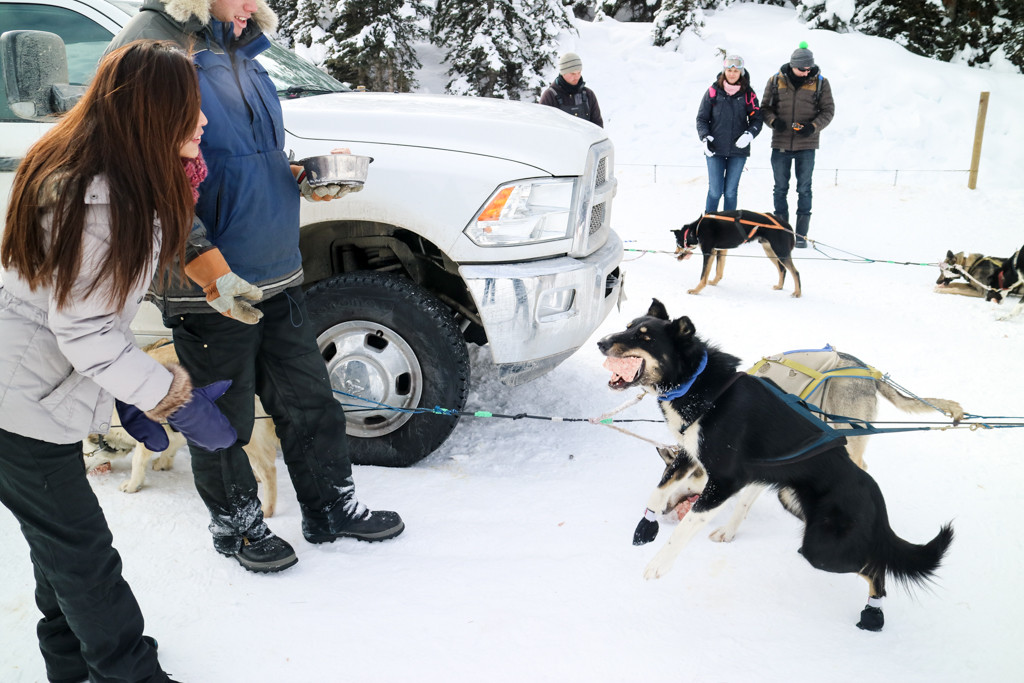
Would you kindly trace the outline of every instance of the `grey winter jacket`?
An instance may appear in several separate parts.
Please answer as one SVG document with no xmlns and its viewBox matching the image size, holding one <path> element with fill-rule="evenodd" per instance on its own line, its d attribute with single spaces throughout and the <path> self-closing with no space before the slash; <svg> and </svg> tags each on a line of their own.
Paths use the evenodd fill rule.
<svg viewBox="0 0 1024 683">
<path fill-rule="evenodd" d="M 789 63 L 780 66 L 780 71 L 769 79 L 762 98 L 761 107 L 765 125 L 772 127 L 771 148 L 786 151 L 796 151 L 819 148 L 820 133 L 832 120 L 835 110 L 829 81 L 821 76 L 819 67 L 813 67 L 804 83 L 798 88 L 794 87 Z M 793 122 L 814 125 L 814 133 L 808 136 L 799 135 L 790 128 Z M 778 119 L 786 126 L 782 131 L 776 130 L 773 124 Z"/>
<path fill-rule="evenodd" d="M 109 429 L 115 397 L 144 411 L 154 408 L 169 392 L 173 374 L 134 345 L 130 324 L 142 301 L 150 277 L 142 279 L 120 311 L 105 301 L 105 291 L 90 288 L 91 280 L 111 248 L 109 228 L 109 192 L 104 178 L 93 178 L 85 191 L 86 212 L 80 272 L 69 306 L 57 311 L 51 288 L 42 286 L 33 292 L 16 271 L 0 271 L 0 429 L 53 443 L 73 443 L 92 433 L 104 433 Z M 150 269 L 155 268 L 159 247 L 159 232 Z"/>
</svg>

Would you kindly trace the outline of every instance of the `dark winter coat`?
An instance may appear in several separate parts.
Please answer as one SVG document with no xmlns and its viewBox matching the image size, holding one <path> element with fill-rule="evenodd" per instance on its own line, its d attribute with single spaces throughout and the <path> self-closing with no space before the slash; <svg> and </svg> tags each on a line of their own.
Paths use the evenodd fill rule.
<svg viewBox="0 0 1024 683">
<path fill-rule="evenodd" d="M 746 131 L 756 138 L 762 127 L 762 115 L 756 94 L 750 87 L 742 88 L 734 95 L 728 95 L 720 86 L 722 80 L 721 76 L 704 93 L 696 119 L 696 128 L 701 141 L 709 135 L 714 138 L 709 145 L 716 156 L 727 157 L 749 157 L 751 145 L 741 148 L 735 146 L 736 140 Z"/>
<path fill-rule="evenodd" d="M 582 79 L 574 87 L 565 82 L 560 75 L 543 93 L 539 104 L 556 107 L 570 114 L 589 121 L 603 128 L 603 120 L 596 96 L 590 88 L 586 87 Z"/>
<path fill-rule="evenodd" d="M 170 39 L 186 47 L 193 40 L 194 60 L 198 71 L 203 111 L 209 121 L 200 144 L 209 172 L 201 187 L 196 213 L 203 225 L 197 225 L 190 240 L 190 254 L 197 254 L 212 245 L 218 248 L 235 274 L 262 289 L 265 299 L 302 282 L 301 255 L 299 249 L 299 190 L 283 148 L 285 138 L 281 106 L 274 85 L 256 57 L 271 45 L 262 28 L 276 28 L 276 18 L 262 0 L 241 36 L 234 38 L 232 26 L 210 17 L 209 0 L 147 0 L 140 11 L 113 40 L 108 50 L 140 38 Z M 184 313 L 214 313 L 201 289 L 188 282 L 178 282 L 153 298 L 166 316 Z"/>
<path fill-rule="evenodd" d="M 765 123 L 773 128 L 771 148 L 786 151 L 818 149 L 821 131 L 830 123 L 834 115 L 834 104 L 829 81 L 821 76 L 819 67 L 814 66 L 802 84 L 796 85 L 788 63 L 782 66 L 779 72 L 771 77 L 766 86 L 762 100 L 762 108 Z M 799 135 L 790 128 L 793 122 L 814 125 L 814 133 L 808 136 Z M 785 126 L 783 131 L 776 130 L 773 124 L 778 119 Z"/>
</svg>

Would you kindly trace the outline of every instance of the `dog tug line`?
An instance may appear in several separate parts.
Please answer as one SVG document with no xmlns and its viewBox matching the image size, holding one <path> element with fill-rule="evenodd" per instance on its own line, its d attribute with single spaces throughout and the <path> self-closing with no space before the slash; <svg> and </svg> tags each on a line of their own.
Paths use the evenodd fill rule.
<svg viewBox="0 0 1024 683">
<path fill-rule="evenodd" d="M 940 262 L 918 262 L 900 261 L 885 259 L 874 259 L 858 255 L 808 237 L 803 237 L 809 244 L 825 256 L 824 260 L 830 260 L 846 262 L 879 263 L 935 267 L 942 267 Z M 762 223 L 737 217 L 721 216 L 713 214 L 704 214 L 702 217 L 734 223 L 745 235 L 744 243 L 749 242 L 754 236 L 758 228 L 778 229 L 796 235 L 794 230 L 781 225 L 772 213 L 750 212 L 751 213 L 765 218 L 766 222 Z M 680 260 L 687 257 L 692 253 L 692 249 L 682 254 L 677 250 L 672 251 L 632 248 L 626 247 L 623 251 L 638 252 L 641 256 L 648 253 L 672 255 Z M 818 248 L 819 245 L 848 255 L 853 258 L 839 258 L 826 254 Z M 745 255 L 733 255 L 734 257 L 755 258 L 769 258 L 765 256 Z M 739 225 L 750 226 L 749 232 Z M 635 240 L 626 240 L 627 245 Z"/>
<path fill-rule="evenodd" d="M 868 421 L 825 412 L 806 400 L 824 386 L 825 382 L 838 379 L 867 379 L 885 383 L 942 413 L 942 411 L 895 382 L 887 375 L 869 366 L 818 371 L 783 357 L 792 352 L 788 352 L 778 359 L 765 357 L 748 370 L 747 374 L 755 374 L 767 363 L 777 363 L 807 375 L 810 381 L 797 396 L 776 388 L 769 382 L 764 383 L 809 419 L 821 426 L 823 430 L 834 431 L 826 422 L 813 416 L 817 414 L 833 423 L 848 425 L 855 432 L 843 436 L 864 436 L 876 434 L 915 431 L 963 429 L 974 430 L 1024 427 L 1024 416 L 988 416 L 966 413 L 961 421 L 937 422 L 899 420 L 895 421 Z M 565 423 L 586 423 L 605 426 L 658 447 L 674 449 L 678 447 L 642 436 L 616 424 L 637 422 L 664 423 L 664 419 L 644 418 L 614 419 L 614 416 L 637 404 L 652 392 L 645 390 L 613 409 L 596 417 L 568 417 L 532 414 L 526 412 L 506 414 L 482 410 L 457 410 L 440 407 L 401 408 L 335 389 L 336 394 L 362 403 L 342 403 L 346 413 L 381 409 L 411 414 L 519 420 L 526 419 Z M 667 393 L 659 396 L 659 400 L 670 400 L 673 392 L 686 391 L 681 386 Z M 609 367 L 609 361 L 619 360 L 608 358 L 604 367 L 616 372 L 615 364 Z M 794 453 L 785 458 L 807 457 L 802 453 Z M 918 425 L 898 427 L 879 427 L 875 425 Z M 820 350 L 832 350 L 829 345 Z M 1004 420 L 1020 420 L 1013 423 Z M 624 367 L 619 369 L 630 372 Z"/>
</svg>

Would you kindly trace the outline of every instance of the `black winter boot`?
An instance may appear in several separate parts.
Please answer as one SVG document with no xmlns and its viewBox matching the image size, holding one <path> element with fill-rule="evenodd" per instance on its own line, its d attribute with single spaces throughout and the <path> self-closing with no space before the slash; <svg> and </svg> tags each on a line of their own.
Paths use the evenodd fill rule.
<svg viewBox="0 0 1024 683">
<path fill-rule="evenodd" d="M 262 538 L 257 539 L 243 538 L 241 547 L 233 556 L 247 570 L 258 573 L 272 573 L 282 571 L 296 564 L 298 559 L 291 545 L 268 530 Z"/>
<path fill-rule="evenodd" d="M 304 537 L 311 543 L 320 543 L 333 542 L 339 538 L 350 537 L 365 541 L 380 541 L 392 538 L 402 533 L 404 529 L 404 523 L 398 513 L 390 511 L 371 511 L 356 500 L 353 480 L 349 477 L 345 480 L 346 486 L 341 490 L 342 497 L 328 510 L 315 512 L 303 509 L 302 529 Z"/>
<path fill-rule="evenodd" d="M 797 215 L 795 229 L 797 234 L 796 239 L 796 248 L 806 248 L 807 244 L 806 236 L 807 236 L 809 230 L 810 214 L 804 215 Z"/>
</svg>

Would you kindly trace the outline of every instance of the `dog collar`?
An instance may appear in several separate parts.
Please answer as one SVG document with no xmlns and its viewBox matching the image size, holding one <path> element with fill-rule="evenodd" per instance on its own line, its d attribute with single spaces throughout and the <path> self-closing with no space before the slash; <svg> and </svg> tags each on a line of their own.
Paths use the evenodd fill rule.
<svg viewBox="0 0 1024 683">
<path fill-rule="evenodd" d="M 708 357 L 705 349 L 700 363 L 694 375 L 685 383 L 669 391 L 658 395 L 658 401 L 670 401 L 684 396 L 688 391 L 697 378 L 703 371 L 706 368 Z"/>
</svg>

